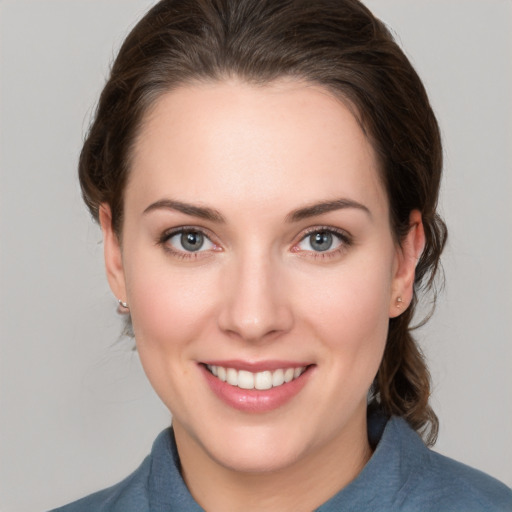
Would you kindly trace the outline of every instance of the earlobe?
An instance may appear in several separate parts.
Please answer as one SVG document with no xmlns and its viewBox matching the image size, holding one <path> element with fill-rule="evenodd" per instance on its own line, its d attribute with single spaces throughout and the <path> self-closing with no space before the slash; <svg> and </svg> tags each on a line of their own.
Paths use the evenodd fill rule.
<svg viewBox="0 0 512 512">
<path fill-rule="evenodd" d="M 421 213 L 417 210 L 413 210 L 410 215 L 409 222 L 409 231 L 397 250 L 397 263 L 393 281 L 389 315 L 391 317 L 399 316 L 402 312 L 406 310 L 412 300 L 416 266 L 425 246 L 425 235 L 423 226 Z"/>
<path fill-rule="evenodd" d="M 119 239 L 112 226 L 112 218 L 110 206 L 105 203 L 101 203 L 99 211 L 99 220 L 103 235 L 104 251 L 104 255 L 107 278 L 111 289 L 116 298 L 125 302 L 127 301 L 123 262 L 121 248 Z"/>
</svg>

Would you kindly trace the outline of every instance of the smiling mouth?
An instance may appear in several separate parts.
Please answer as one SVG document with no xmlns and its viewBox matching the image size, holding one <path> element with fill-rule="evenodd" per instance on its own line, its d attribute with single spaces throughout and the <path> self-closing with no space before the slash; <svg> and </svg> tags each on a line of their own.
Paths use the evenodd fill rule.
<svg viewBox="0 0 512 512">
<path fill-rule="evenodd" d="M 252 372 L 245 370 L 238 370 L 234 368 L 225 367 L 207 364 L 205 366 L 209 372 L 220 380 L 234 387 L 249 390 L 266 390 L 284 385 L 300 377 L 306 371 L 307 367 L 305 366 L 278 369 L 271 371 L 269 370 L 257 372 Z"/>
</svg>

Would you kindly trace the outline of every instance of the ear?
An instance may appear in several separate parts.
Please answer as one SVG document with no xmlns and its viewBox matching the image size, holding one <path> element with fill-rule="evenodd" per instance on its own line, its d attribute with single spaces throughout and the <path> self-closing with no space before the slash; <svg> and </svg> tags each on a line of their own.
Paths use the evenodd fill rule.
<svg viewBox="0 0 512 512">
<path fill-rule="evenodd" d="M 103 235 L 104 251 L 104 255 L 107 278 L 111 289 L 117 299 L 127 302 L 125 280 L 122 256 L 121 248 L 119 239 L 112 226 L 112 218 L 110 206 L 105 203 L 101 203 L 99 210 L 99 219 Z"/>
<path fill-rule="evenodd" d="M 396 264 L 393 279 L 392 292 L 390 300 L 389 314 L 390 318 L 399 316 L 409 305 L 412 300 L 416 266 L 425 246 L 425 236 L 422 221 L 421 213 L 417 210 L 413 210 L 410 215 L 409 222 L 409 230 L 405 238 L 397 249 L 396 256 Z"/>
</svg>

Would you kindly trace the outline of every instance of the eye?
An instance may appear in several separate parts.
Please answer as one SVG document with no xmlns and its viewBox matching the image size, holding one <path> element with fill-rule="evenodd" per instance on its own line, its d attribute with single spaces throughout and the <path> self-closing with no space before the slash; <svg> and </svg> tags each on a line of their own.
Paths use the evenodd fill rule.
<svg viewBox="0 0 512 512">
<path fill-rule="evenodd" d="M 332 253 L 346 246 L 350 245 L 350 239 L 346 234 L 330 229 L 323 228 L 321 229 L 317 229 L 306 234 L 297 245 L 296 248 L 300 251 L 309 251 L 317 253 L 325 253 L 327 252 Z"/>
<path fill-rule="evenodd" d="M 173 232 L 165 236 L 163 241 L 173 252 L 188 253 L 194 253 L 206 251 L 214 249 L 215 246 L 211 240 L 201 231 L 194 229 L 181 229 L 181 230 Z"/>
</svg>

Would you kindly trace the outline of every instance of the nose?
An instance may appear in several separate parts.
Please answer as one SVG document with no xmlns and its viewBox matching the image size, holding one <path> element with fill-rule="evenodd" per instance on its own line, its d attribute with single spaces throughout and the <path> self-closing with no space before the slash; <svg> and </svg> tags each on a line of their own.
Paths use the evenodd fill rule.
<svg viewBox="0 0 512 512">
<path fill-rule="evenodd" d="M 218 318 L 219 328 L 225 333 L 253 343 L 273 339 L 291 330 L 294 322 L 290 300 L 283 274 L 279 268 L 279 264 L 272 264 L 270 257 L 252 255 L 237 263 L 224 275 L 222 308 Z"/>
</svg>

